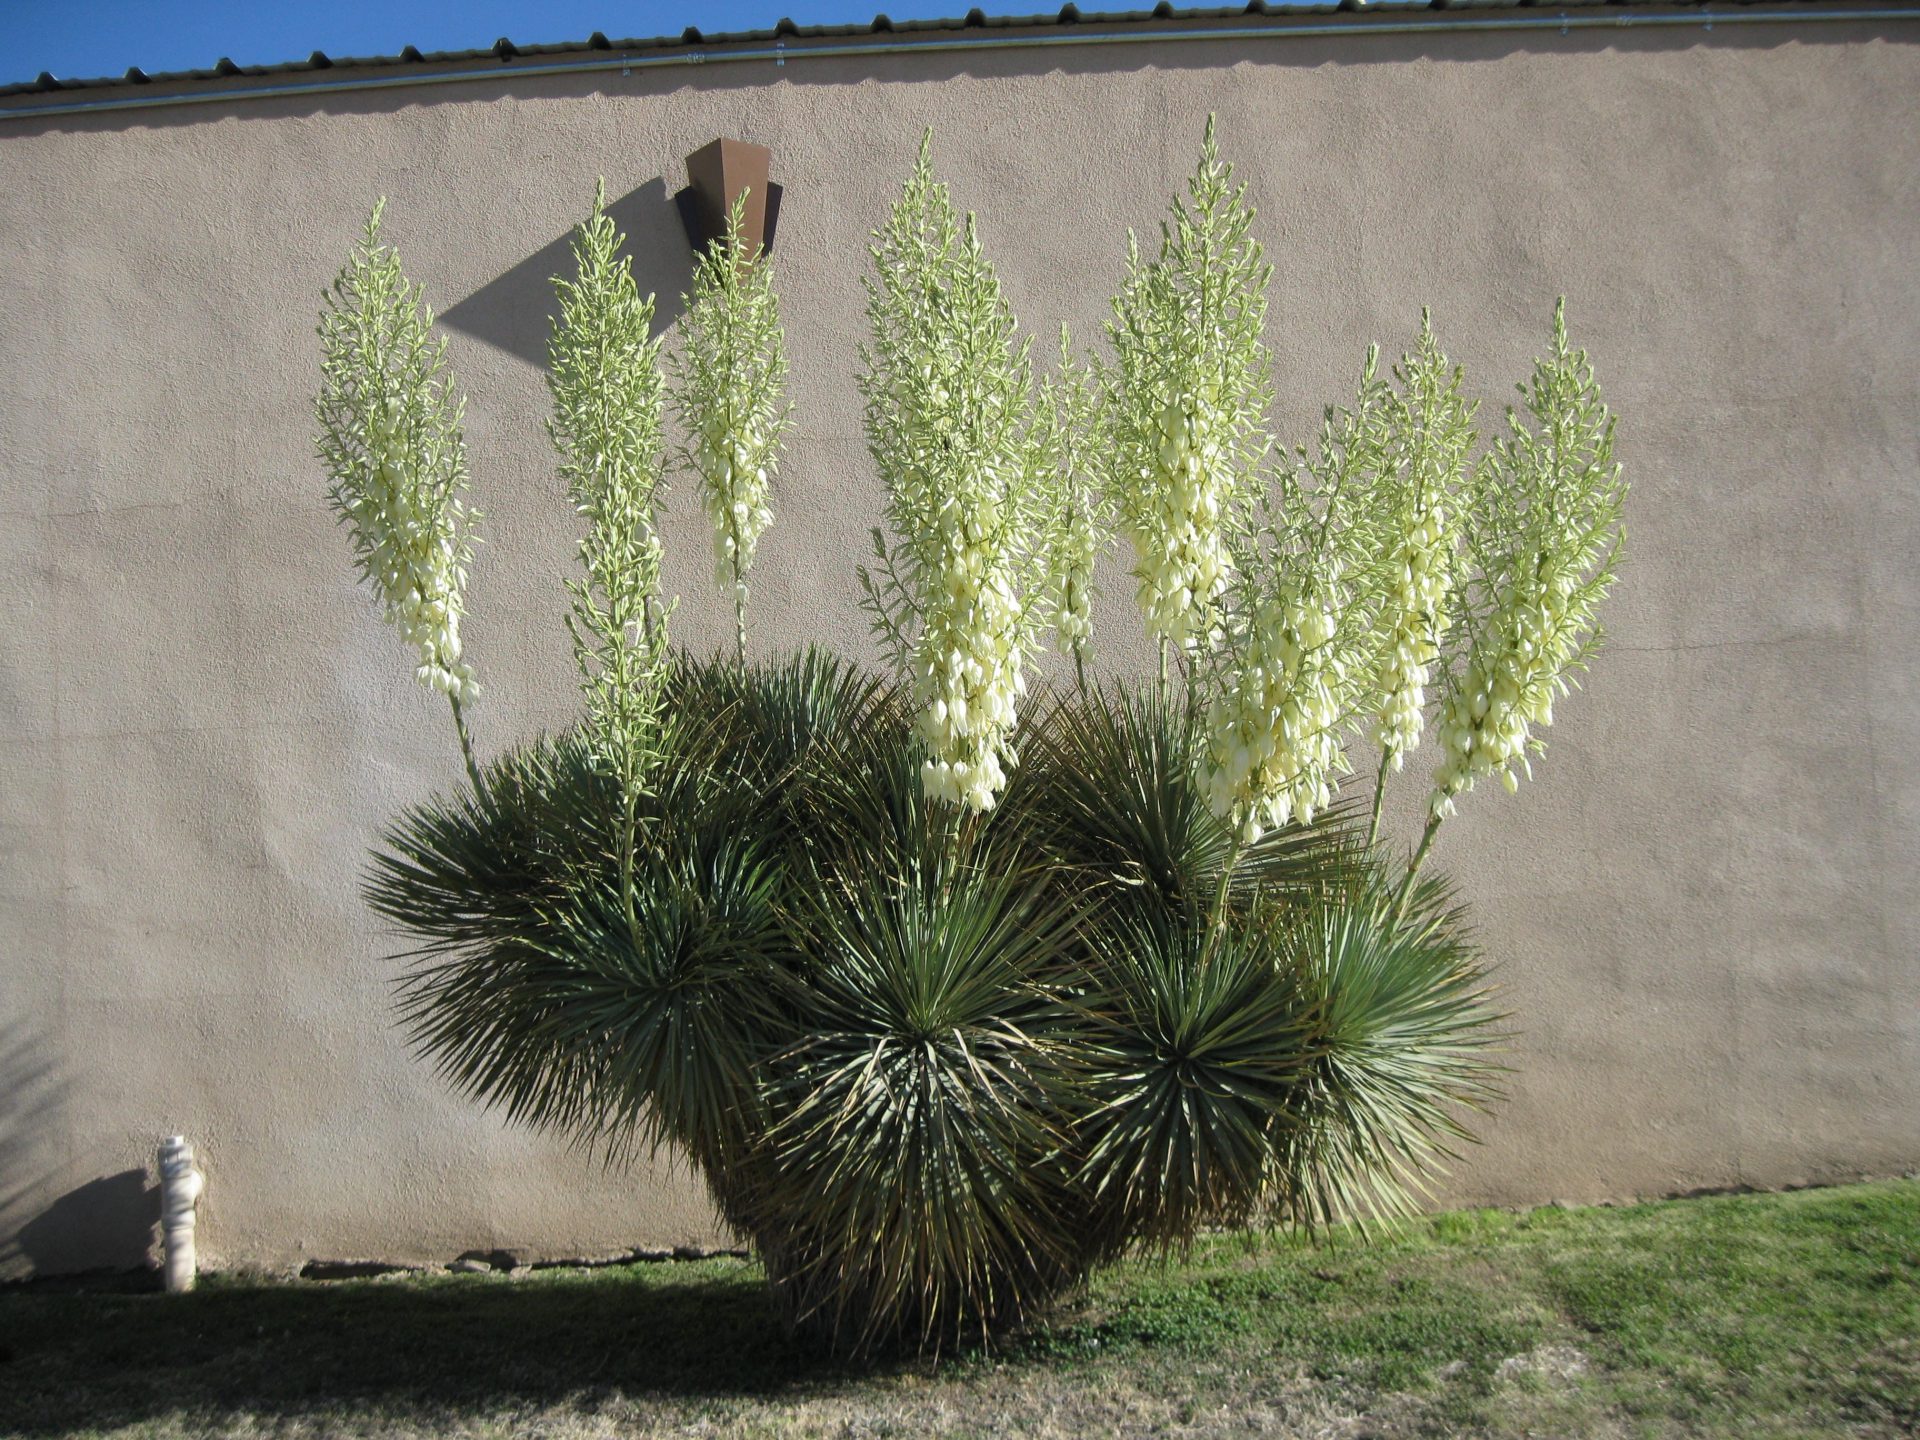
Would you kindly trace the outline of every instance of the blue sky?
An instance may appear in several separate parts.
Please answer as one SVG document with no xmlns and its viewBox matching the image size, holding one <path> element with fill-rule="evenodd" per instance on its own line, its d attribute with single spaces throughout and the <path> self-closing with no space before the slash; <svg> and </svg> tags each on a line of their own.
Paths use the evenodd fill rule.
<svg viewBox="0 0 1920 1440">
<path fill-rule="evenodd" d="M 425 51 L 487 47 L 503 35 L 523 44 L 584 39 L 597 30 L 617 39 L 679 33 L 690 25 L 712 32 L 768 28 L 784 15 L 802 24 L 865 23 L 881 11 L 897 19 L 963 15 L 974 3 L 995 13 L 1024 14 L 1057 10 L 1059 0 L 1017 0 L 997 6 L 972 0 L 602 0 L 241 0 L 0 0 L 0 84 L 31 79 L 44 70 L 64 79 L 116 75 L 135 65 L 150 72 L 209 67 L 224 55 L 243 65 L 302 59 L 317 49 L 336 56 L 392 55 L 410 43 Z"/>
</svg>

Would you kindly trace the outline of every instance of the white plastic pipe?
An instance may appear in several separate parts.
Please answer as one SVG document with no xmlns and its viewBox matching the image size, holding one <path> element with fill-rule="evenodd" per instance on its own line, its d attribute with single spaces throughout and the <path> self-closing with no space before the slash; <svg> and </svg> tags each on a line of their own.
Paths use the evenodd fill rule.
<svg viewBox="0 0 1920 1440">
<path fill-rule="evenodd" d="M 161 1221 L 163 1233 L 165 1290 L 169 1293 L 183 1293 L 193 1288 L 196 1271 L 195 1227 L 197 1203 L 204 1189 L 204 1178 L 195 1166 L 193 1149 L 183 1136 L 171 1136 L 161 1145 L 158 1158 L 161 1183 Z"/>
</svg>

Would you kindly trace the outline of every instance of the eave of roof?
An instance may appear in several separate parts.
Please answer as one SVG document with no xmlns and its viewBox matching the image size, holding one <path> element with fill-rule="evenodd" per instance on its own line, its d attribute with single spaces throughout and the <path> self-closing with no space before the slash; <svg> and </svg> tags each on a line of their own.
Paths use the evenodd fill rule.
<svg viewBox="0 0 1920 1440">
<path fill-rule="evenodd" d="M 270 79 L 334 70 L 377 71 L 403 67 L 446 68 L 497 59 L 503 66 L 604 51 L 632 55 L 797 41 L 824 41 L 897 36 L 905 46 L 914 37 L 956 32 L 1055 28 L 1087 24 L 1123 26 L 1234 20 L 1249 17 L 1301 18 L 1345 11 L 1372 15 L 1538 9 L 1556 11 L 1655 9 L 1710 15 L 1711 0 L 1255 0 L 1239 5 L 1178 7 L 1164 0 L 1149 9 L 1091 11 L 1069 2 L 1057 12 L 1028 16 L 989 15 L 977 7 L 956 18 L 894 21 L 882 13 L 866 24 L 800 25 L 785 18 L 769 29 L 707 34 L 693 26 L 676 35 L 613 40 L 598 31 L 582 41 L 519 45 L 504 36 L 485 49 L 423 52 L 410 44 L 395 55 L 335 58 L 317 50 L 302 60 L 244 67 L 223 56 L 210 68 L 150 73 L 134 66 L 121 75 L 68 80 L 43 72 L 33 80 L 0 86 L 0 99 L 43 93 L 113 91 L 151 85 L 186 86 L 241 78 Z M 1718 0 L 1723 10 L 1769 5 L 1769 0 Z M 1772 0 L 1772 7 L 1817 11 L 1820 0 L 1784 7 Z"/>
</svg>

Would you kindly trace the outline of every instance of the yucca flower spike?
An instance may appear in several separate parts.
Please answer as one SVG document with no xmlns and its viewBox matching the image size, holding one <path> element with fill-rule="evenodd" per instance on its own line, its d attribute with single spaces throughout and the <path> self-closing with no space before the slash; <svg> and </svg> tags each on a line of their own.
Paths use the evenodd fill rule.
<svg viewBox="0 0 1920 1440">
<path fill-rule="evenodd" d="M 1614 417 L 1603 402 L 1586 353 L 1569 346 L 1563 300 L 1556 309 L 1551 355 L 1536 362 L 1531 380 L 1520 387 L 1531 428 L 1509 407 L 1509 434 L 1495 442 L 1481 468 L 1467 525 L 1468 547 L 1481 567 L 1462 668 L 1450 688 L 1438 727 L 1444 752 L 1435 776 L 1429 815 L 1436 821 L 1454 812 L 1456 797 L 1481 778 L 1496 775 L 1510 794 L 1529 770 L 1528 751 L 1544 748 L 1533 728 L 1551 725 L 1553 701 L 1568 692 L 1601 638 L 1595 611 L 1614 581 L 1626 487 L 1613 453 Z"/>
<path fill-rule="evenodd" d="M 1279 506 L 1241 556 L 1218 652 L 1212 664 L 1204 782 L 1209 805 L 1245 845 L 1290 822 L 1305 824 L 1328 805 L 1341 776 L 1349 771 L 1344 740 L 1365 694 L 1378 610 L 1364 581 L 1373 539 L 1365 518 L 1387 455 L 1387 391 L 1376 376 L 1377 354 L 1370 350 L 1355 408 L 1326 415 L 1317 454 L 1300 456 L 1300 474 L 1285 476 Z"/>
<path fill-rule="evenodd" d="M 876 571 L 860 573 L 877 637 L 911 679 L 925 759 L 921 776 L 928 796 L 977 811 L 990 809 L 1006 782 L 1019 701 L 1027 689 L 1023 666 L 1045 611 L 1045 434 L 1036 423 L 1028 352 L 970 216 L 963 221 L 931 171 L 929 131 L 904 190 L 872 247 L 875 273 L 867 279 L 872 342 L 861 351 L 868 447 L 888 488 L 887 516 L 893 543 L 874 532 Z"/>
<path fill-rule="evenodd" d="M 790 422 L 790 407 L 782 399 L 787 367 L 770 257 L 748 251 L 740 233 L 747 196 L 743 191 L 730 212 L 725 236 L 700 255 L 674 361 L 676 408 L 688 438 L 681 457 L 697 478 L 702 502 L 712 528 L 716 584 L 731 598 L 736 614 L 736 659 L 745 664 L 747 579 L 761 535 L 774 519 L 769 494 L 781 440 Z"/>
<path fill-rule="evenodd" d="M 1092 361 L 1075 362 L 1068 328 L 1062 326 L 1059 370 L 1041 385 L 1041 410 L 1047 421 L 1048 478 L 1056 488 L 1047 547 L 1049 580 L 1055 600 L 1054 629 L 1073 657 L 1080 685 L 1084 690 L 1086 661 L 1090 652 L 1096 563 L 1111 543 L 1112 505 L 1094 473 L 1105 444 L 1097 393 L 1098 379 Z"/>
<path fill-rule="evenodd" d="M 567 618 L 587 711 L 585 733 L 597 764 L 620 785 L 625 810 L 623 863 L 631 869 L 633 811 L 658 749 L 661 699 L 667 656 L 666 614 L 659 602 L 660 545 L 655 516 L 662 491 L 664 389 L 658 363 L 660 341 L 652 337 L 653 296 L 640 296 L 621 235 L 605 210 L 605 186 L 599 183 L 591 212 L 572 234 L 575 278 L 554 280 L 560 310 L 550 339 L 548 384 L 554 406 L 548 425 L 568 498 L 587 525 L 578 548 L 584 576 L 567 584 L 573 601 Z"/>
<path fill-rule="evenodd" d="M 1418 746 L 1424 726 L 1426 689 L 1452 619 L 1452 593 L 1456 578 L 1461 495 L 1475 438 L 1472 421 L 1475 406 L 1460 394 L 1461 375 L 1436 344 L 1429 312 L 1423 312 L 1421 331 L 1414 350 L 1395 369 L 1398 391 L 1390 401 L 1391 452 L 1377 505 L 1386 527 L 1386 570 L 1379 629 L 1382 640 L 1374 737 L 1395 772 L 1402 768 L 1405 755 Z"/>
<path fill-rule="evenodd" d="M 396 250 L 380 241 L 384 199 L 374 205 L 358 243 L 325 298 L 319 329 L 323 349 L 322 384 L 315 407 L 321 430 L 315 445 L 330 477 L 330 503 L 350 532 L 357 568 L 372 590 L 382 615 L 416 654 L 415 679 L 449 698 L 467 769 L 477 789 L 481 783 L 463 707 L 479 693 L 472 666 L 465 657 L 459 630 L 478 514 L 466 506 L 467 466 L 462 426 L 464 401 L 454 396 L 445 341 L 432 335 L 433 315 L 420 287 L 409 285 Z"/>
<path fill-rule="evenodd" d="M 1272 446 L 1265 416 L 1272 397 L 1269 355 L 1261 337 L 1271 270 L 1251 234 L 1253 211 L 1218 153 L 1210 116 L 1198 168 L 1188 184 L 1188 200 L 1175 199 L 1156 257 L 1149 262 L 1130 236 L 1126 276 L 1107 327 L 1116 360 L 1104 379 L 1109 487 L 1133 553 L 1137 594 L 1150 635 L 1184 655 L 1209 644 L 1218 628 L 1220 602 L 1232 577 L 1234 540 L 1258 485 L 1259 468 Z"/>
</svg>

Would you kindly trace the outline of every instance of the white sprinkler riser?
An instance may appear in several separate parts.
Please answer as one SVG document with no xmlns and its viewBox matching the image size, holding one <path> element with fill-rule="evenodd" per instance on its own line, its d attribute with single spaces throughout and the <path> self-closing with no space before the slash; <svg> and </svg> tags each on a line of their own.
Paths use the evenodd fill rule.
<svg viewBox="0 0 1920 1440">
<path fill-rule="evenodd" d="M 204 1178 L 195 1166 L 193 1149 L 183 1136 L 172 1136 L 161 1145 L 158 1158 L 161 1181 L 161 1221 L 163 1234 L 165 1288 L 168 1293 L 183 1293 L 193 1288 L 196 1271 L 195 1231 L 197 1203 L 204 1189 Z"/>
</svg>

